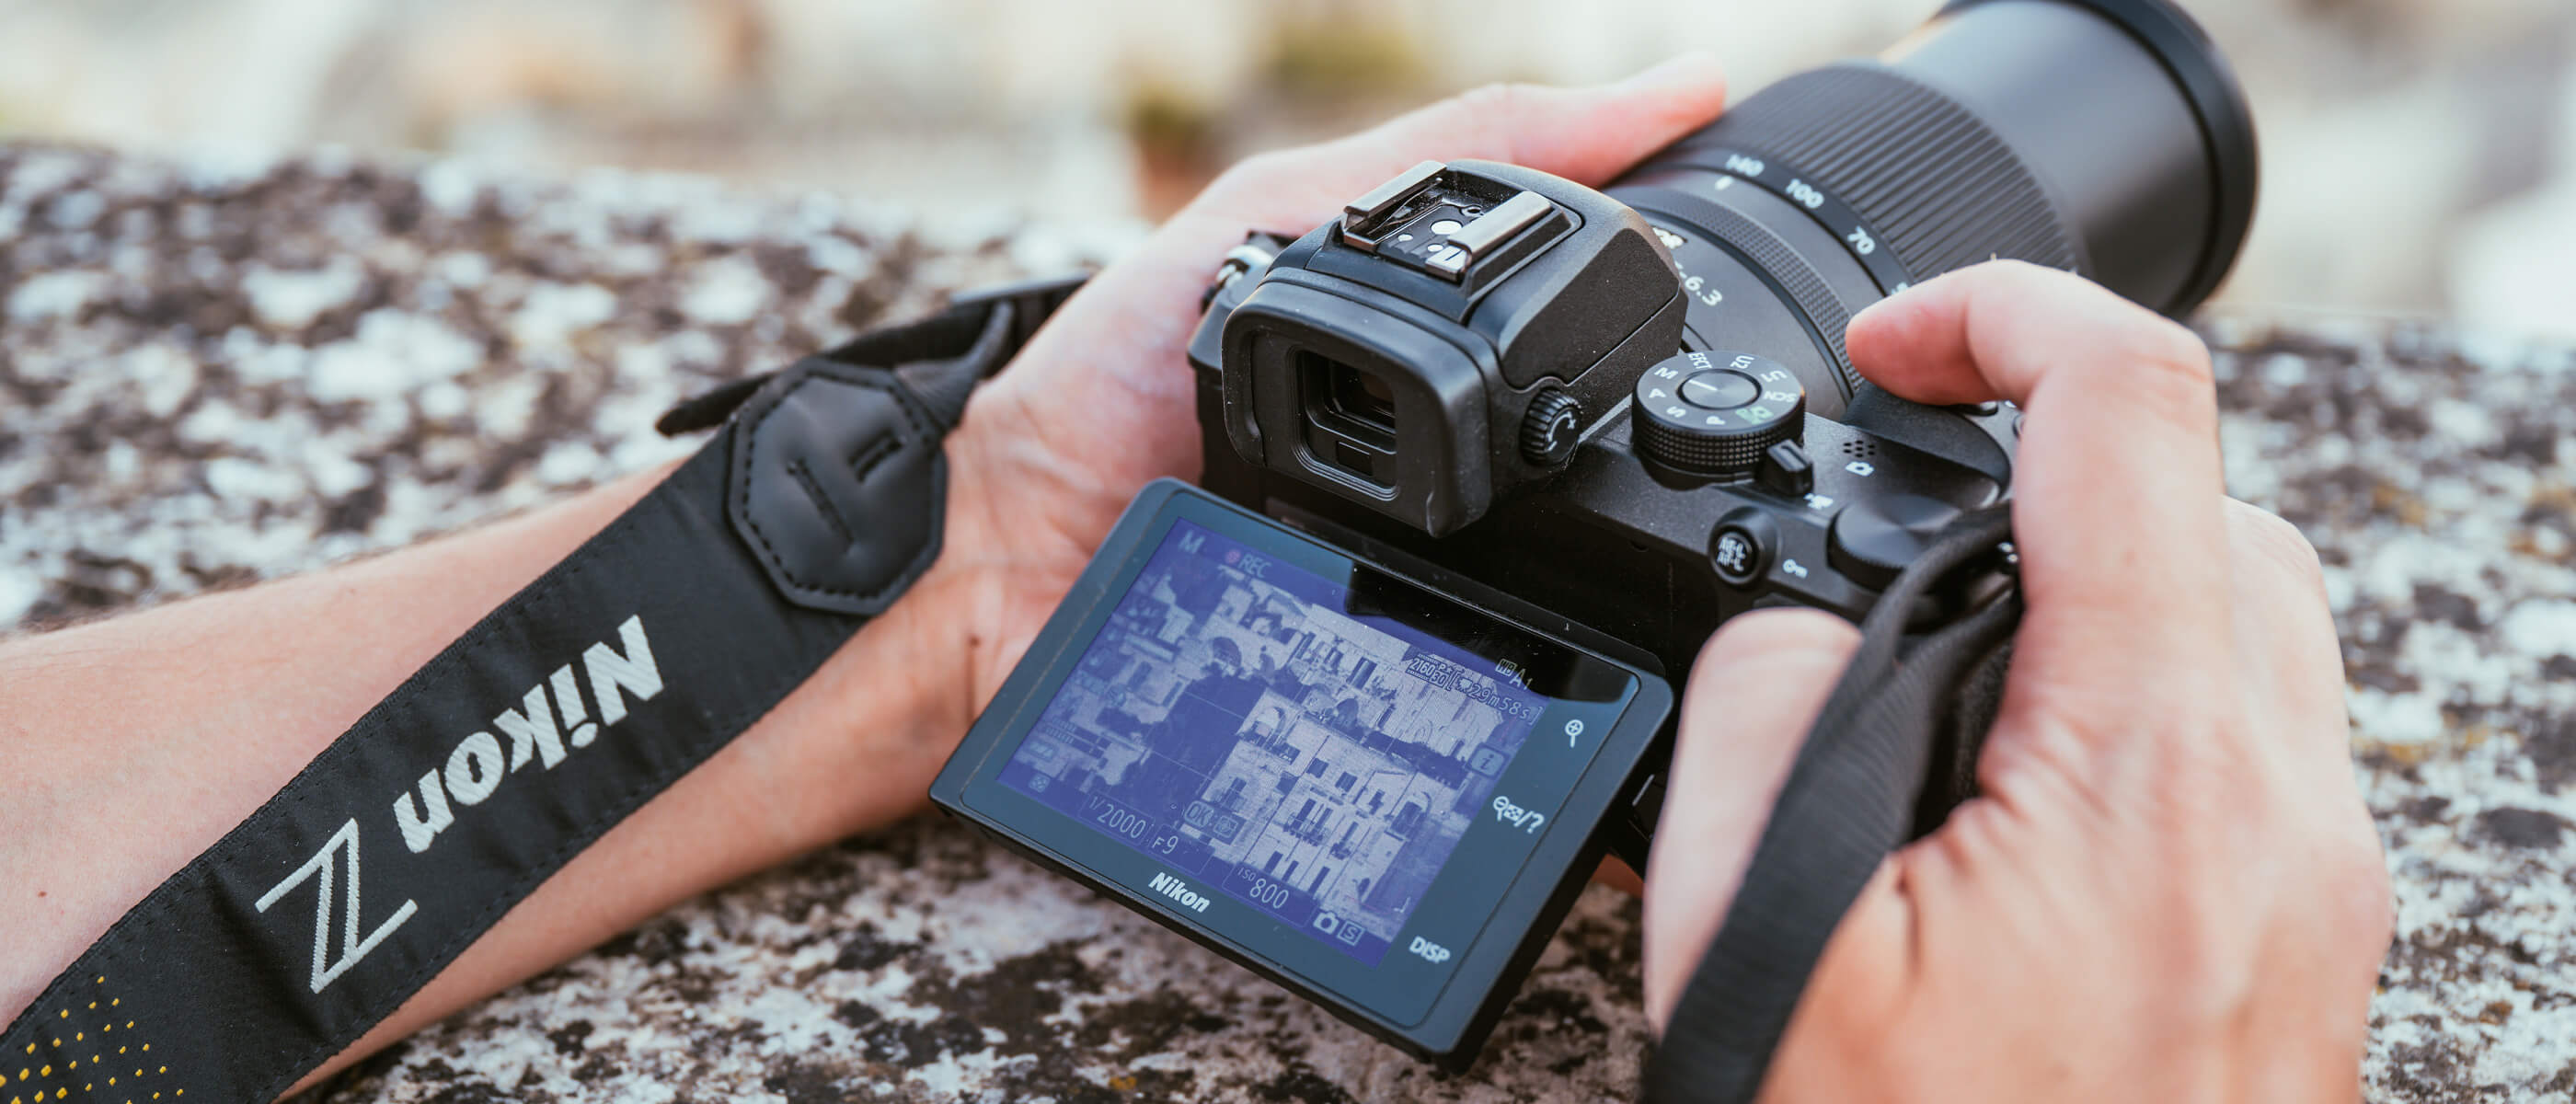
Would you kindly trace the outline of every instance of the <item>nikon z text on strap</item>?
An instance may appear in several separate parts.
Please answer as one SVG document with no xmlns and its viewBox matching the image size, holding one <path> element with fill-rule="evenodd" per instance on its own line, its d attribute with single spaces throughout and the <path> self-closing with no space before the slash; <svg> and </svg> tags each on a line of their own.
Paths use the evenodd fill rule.
<svg viewBox="0 0 2576 1104">
<path fill-rule="evenodd" d="M 2009 590 L 1928 633 L 1908 631 L 1918 602 L 1964 568 L 1992 567 L 2009 535 L 2008 506 L 1993 506 L 1960 519 L 1888 588 L 1862 626 L 1863 640 L 1816 719 L 1784 784 L 1723 924 L 1690 977 L 1646 1073 L 1645 1097 L 1660 1104 L 1746 1104 L 1754 1099 L 1808 980 L 1844 914 L 1892 850 L 1925 831 L 1970 791 L 1974 762 L 1995 712 L 2021 606 L 2018 590 Z"/>
<path fill-rule="evenodd" d="M 1061 279 L 974 296 L 923 322 L 877 331 L 766 378 L 732 385 L 672 411 L 665 431 L 723 426 L 707 445 L 578 550 L 492 612 L 368 712 L 254 814 L 131 908 L 0 1036 L 0 1101 L 266 1102 L 382 1020 L 572 856 L 759 719 L 926 570 L 939 548 L 946 471 L 940 445 L 979 379 L 1000 367 L 1079 282 Z"/>
</svg>

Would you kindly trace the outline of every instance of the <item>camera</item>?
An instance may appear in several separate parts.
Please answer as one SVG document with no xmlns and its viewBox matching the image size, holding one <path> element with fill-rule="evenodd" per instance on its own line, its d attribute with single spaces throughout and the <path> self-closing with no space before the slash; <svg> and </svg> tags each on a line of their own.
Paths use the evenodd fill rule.
<svg viewBox="0 0 2576 1104">
<path fill-rule="evenodd" d="M 1427 161 L 1348 201 L 1340 215 L 1291 242 L 1256 235 L 1218 270 L 1190 348 L 1204 448 L 1203 489 L 1159 482 L 1135 503 L 932 789 L 940 807 L 1418 1055 L 1456 1065 L 1469 1060 L 1602 853 L 1641 863 L 1661 799 L 1675 678 L 1725 619 L 1764 605 L 1801 604 L 1858 619 L 1952 520 L 2009 496 L 2022 413 L 2004 404 L 1931 409 L 1877 390 L 1853 369 L 1842 336 L 1854 312 L 1917 281 L 1995 257 L 2072 270 L 2171 315 L 2197 307 L 2231 266 L 2250 222 L 2257 173 L 2251 120 L 2231 73 L 2198 26 L 2164 0 L 1958 0 L 1884 54 L 1783 78 L 1599 191 L 1520 166 Z M 1968 573 L 1907 612 L 1933 622 L 1990 597 L 1997 575 Z"/>
</svg>

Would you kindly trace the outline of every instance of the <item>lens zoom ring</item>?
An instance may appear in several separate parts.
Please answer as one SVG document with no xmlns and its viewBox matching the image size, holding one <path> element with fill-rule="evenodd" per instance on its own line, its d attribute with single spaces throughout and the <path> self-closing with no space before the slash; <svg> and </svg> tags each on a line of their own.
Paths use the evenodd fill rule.
<svg viewBox="0 0 2576 1104">
<path fill-rule="evenodd" d="M 1746 100 L 1685 144 L 1746 148 L 1779 159 L 1840 197 L 1881 233 L 1909 272 L 1919 280 L 1998 256 L 2089 273 L 2081 247 L 2068 233 L 2039 181 L 2004 142 L 1965 108 L 1925 85 L 1872 62 L 1849 62 L 1787 77 Z"/>
</svg>

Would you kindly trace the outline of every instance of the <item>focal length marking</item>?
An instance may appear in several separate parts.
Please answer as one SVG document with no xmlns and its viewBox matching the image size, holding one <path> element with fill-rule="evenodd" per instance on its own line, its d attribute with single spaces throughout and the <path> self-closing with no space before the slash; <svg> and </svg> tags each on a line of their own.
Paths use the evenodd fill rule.
<svg viewBox="0 0 2576 1104">
<path fill-rule="evenodd" d="M 1720 191 L 1739 180 L 1764 189 L 1788 202 L 1827 230 L 1866 271 L 1885 294 L 1892 295 L 1909 287 L 1913 278 L 1885 241 L 1851 206 L 1813 182 L 1771 159 L 1748 151 L 1726 148 L 1701 148 L 1685 154 L 1686 164 L 1722 174 L 1710 183 Z"/>
</svg>

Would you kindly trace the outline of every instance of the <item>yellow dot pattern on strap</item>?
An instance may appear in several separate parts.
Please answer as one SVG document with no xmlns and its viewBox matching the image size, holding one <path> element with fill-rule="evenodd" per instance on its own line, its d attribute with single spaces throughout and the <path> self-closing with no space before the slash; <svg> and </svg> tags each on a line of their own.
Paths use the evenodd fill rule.
<svg viewBox="0 0 2576 1104">
<path fill-rule="evenodd" d="M 99 1051 L 85 1058 L 71 1057 L 61 1062 L 66 1078 L 86 1060 L 94 1070 L 106 1064 L 104 1034 L 122 1027 L 130 1032 L 138 1029 L 138 1021 L 106 1022 L 98 1015 L 102 1000 L 109 1009 L 121 1008 L 122 999 L 101 991 L 96 999 L 80 1003 L 85 1015 L 76 1021 L 69 1006 L 57 1009 L 56 1022 L 71 1029 L 68 1040 L 58 1036 L 50 1039 L 51 1047 L 62 1048 L 67 1043 L 87 1042 L 90 1030 L 100 1032 Z M 36 1081 L 53 1079 L 57 1073 L 54 1062 L 21 1066 L 13 1076 L 0 1070 L 0 1085 L 32 1089 L 32 1095 L 9 1094 L 6 1104 L 44 1104 L 48 1101 L 69 1101 L 71 1092 L 68 1082 L 37 1085 Z M 103 1086 L 96 1080 L 101 1075 L 94 1071 L 79 1087 L 89 1100 L 102 1088 L 117 1088 L 126 1075 L 105 1076 Z M 166 1065 L 148 1068 L 140 1064 L 133 1069 L 132 1079 L 167 1076 L 171 1070 Z M 173 1088 L 149 1092 L 150 1100 L 185 1096 L 185 1089 Z M 117 1046 L 116 1051 L 120 1056 L 132 1050 L 151 1051 L 149 1042 Z M 27 1042 L 23 1053 L 37 1055 L 46 1040 Z M 136 1097 L 144 1096 L 144 1085 L 127 1086 Z M 98 975 L 93 984 L 104 985 L 107 978 Z M 128 1097 L 124 1104 L 135 1104 Z"/>
</svg>

